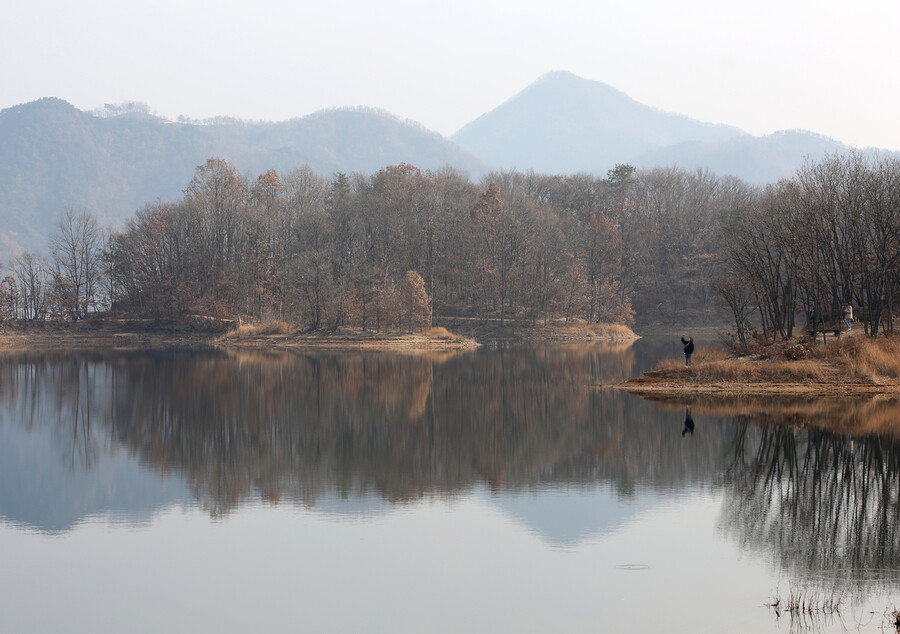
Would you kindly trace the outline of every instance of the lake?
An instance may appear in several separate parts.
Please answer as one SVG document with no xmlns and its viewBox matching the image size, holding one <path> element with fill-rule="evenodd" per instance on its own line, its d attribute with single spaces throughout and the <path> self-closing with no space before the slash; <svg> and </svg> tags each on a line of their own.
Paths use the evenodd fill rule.
<svg viewBox="0 0 900 634">
<path fill-rule="evenodd" d="M 658 403 L 600 387 L 648 370 L 661 355 L 681 354 L 676 337 L 616 345 L 489 348 L 455 354 L 199 352 L 59 352 L 0 356 L 0 632 L 679 632 L 883 631 L 900 595 L 900 442 L 884 431 L 900 419 L 897 401 L 782 400 Z M 806 602 L 807 612 L 785 610 L 792 597 Z M 824 420 L 837 431 L 815 429 Z"/>
</svg>

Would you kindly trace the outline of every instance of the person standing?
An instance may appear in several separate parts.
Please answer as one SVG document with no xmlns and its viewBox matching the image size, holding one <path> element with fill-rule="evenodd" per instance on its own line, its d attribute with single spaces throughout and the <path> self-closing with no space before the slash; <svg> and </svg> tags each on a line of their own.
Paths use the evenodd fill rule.
<svg viewBox="0 0 900 634">
<path fill-rule="evenodd" d="M 851 330 L 851 323 L 853 319 L 853 309 L 852 304 L 848 303 L 844 311 L 844 318 L 847 332 Z"/>
<path fill-rule="evenodd" d="M 689 337 L 686 341 L 682 336 L 681 341 L 684 346 L 685 364 L 686 369 L 691 367 L 691 358 L 694 351 L 694 345 L 693 338 Z"/>
</svg>

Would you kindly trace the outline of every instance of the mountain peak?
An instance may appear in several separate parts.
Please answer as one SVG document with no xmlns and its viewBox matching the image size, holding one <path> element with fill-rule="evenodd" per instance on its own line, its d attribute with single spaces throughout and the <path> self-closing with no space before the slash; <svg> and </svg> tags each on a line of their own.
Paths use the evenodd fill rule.
<svg viewBox="0 0 900 634">
<path fill-rule="evenodd" d="M 65 100 L 54 97 L 45 97 L 34 101 L 9 107 L 0 111 L 0 118 L 6 117 L 39 116 L 43 117 L 52 116 L 73 116 L 77 115 L 81 112 Z"/>
<path fill-rule="evenodd" d="M 665 113 L 635 101 L 624 93 L 602 82 L 584 79 L 566 71 L 555 71 L 544 75 L 497 108 L 483 115 L 450 137 L 464 148 L 491 164 L 504 168 L 532 169 L 552 173 L 569 173 L 588 170 L 602 173 L 617 163 L 626 162 L 628 158 L 654 149 L 687 141 L 716 141 L 745 134 L 736 128 L 699 122 L 680 115 Z"/>
<path fill-rule="evenodd" d="M 543 84 L 549 84 L 579 86 L 586 87 L 602 88 L 624 96 L 622 92 L 610 85 L 600 81 L 587 79 L 565 70 L 554 70 L 543 74 L 536 80 L 529 85 L 529 88 L 539 86 Z"/>
</svg>

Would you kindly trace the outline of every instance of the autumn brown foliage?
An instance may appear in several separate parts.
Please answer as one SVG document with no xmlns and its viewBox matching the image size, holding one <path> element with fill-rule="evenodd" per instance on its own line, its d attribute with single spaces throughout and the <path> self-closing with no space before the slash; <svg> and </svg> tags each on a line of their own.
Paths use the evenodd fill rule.
<svg viewBox="0 0 900 634">
<path fill-rule="evenodd" d="M 814 233 L 795 230 L 791 214 L 802 188 L 797 183 L 763 192 L 736 179 L 671 168 L 642 171 L 620 164 L 603 178 L 588 175 L 560 176 L 496 171 L 477 184 L 451 168 L 432 173 L 404 164 L 389 166 L 371 175 L 337 173 L 325 179 L 306 165 L 283 175 L 270 170 L 253 179 L 243 176 L 225 160 L 211 159 L 198 168 L 181 201 L 148 205 L 94 250 L 102 269 L 86 294 L 74 302 L 67 292 L 87 287 L 65 281 L 60 257 L 50 261 L 24 253 L 11 268 L 16 291 L 11 310 L 20 318 L 64 317 L 106 307 L 144 317 L 174 319 L 193 314 L 258 321 L 281 320 L 303 329 L 355 328 L 389 330 L 428 327 L 425 305 L 437 316 L 533 326 L 567 323 L 675 323 L 715 316 L 714 288 L 725 296 L 744 337 L 746 320 L 761 319 L 764 333 L 791 333 L 798 306 L 808 299 L 813 283 L 802 271 L 824 270 L 795 237 Z M 847 259 L 853 283 L 849 286 L 827 272 L 828 292 L 818 298 L 843 297 L 845 288 L 865 298 L 881 288 L 888 303 L 897 289 L 888 285 L 896 235 L 889 232 L 889 204 L 877 187 L 871 190 L 868 226 L 881 232 L 855 233 L 853 245 L 880 244 L 885 248 Z M 411 271 L 421 279 L 412 298 L 406 276 Z M 876 173 L 889 183 L 889 168 Z M 875 312 L 860 312 L 868 324 Z"/>
<path fill-rule="evenodd" d="M 123 231 L 112 238 L 108 254 L 113 304 L 123 309 L 158 316 L 197 313 L 264 320 L 279 319 L 310 329 L 350 326 L 380 330 L 421 330 L 430 327 L 432 313 L 546 324 L 557 318 L 623 322 L 633 321 L 632 292 L 623 276 L 625 249 L 615 217 L 625 218 L 614 206 L 625 184 L 620 183 L 615 197 L 605 180 L 551 177 L 509 172 L 492 174 L 483 190 L 455 171 L 425 172 L 407 164 L 388 167 L 371 176 L 336 174 L 329 182 L 305 167 L 283 176 L 270 170 L 249 184 L 226 162 L 213 158 L 198 169 L 181 202 L 155 205 L 138 212 Z"/>
</svg>

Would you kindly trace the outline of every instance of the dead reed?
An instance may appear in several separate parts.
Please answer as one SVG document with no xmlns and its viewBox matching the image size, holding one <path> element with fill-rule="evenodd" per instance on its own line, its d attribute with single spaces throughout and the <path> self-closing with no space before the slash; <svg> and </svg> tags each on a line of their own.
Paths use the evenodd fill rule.
<svg viewBox="0 0 900 634">
<path fill-rule="evenodd" d="M 450 341 L 455 341 L 461 338 L 451 332 L 444 327 L 438 326 L 428 328 L 423 334 L 428 337 L 434 339 Z"/>
<path fill-rule="evenodd" d="M 834 363 L 847 378 L 875 381 L 900 378 L 900 338 L 894 337 L 873 339 L 862 336 L 842 337 L 823 347 L 814 349 L 814 357 Z"/>
<path fill-rule="evenodd" d="M 631 328 L 623 324 L 595 323 L 585 327 L 594 334 L 605 338 L 616 339 L 618 338 L 631 339 L 635 338 L 635 334 Z"/>
<path fill-rule="evenodd" d="M 887 624 L 882 626 L 883 629 L 891 628 L 900 633 L 900 610 L 893 608 L 888 608 L 883 615 L 883 622 Z"/>
<path fill-rule="evenodd" d="M 562 338 L 568 338 L 575 340 L 631 341 L 637 338 L 633 330 L 624 324 L 600 323 L 557 323 L 551 328 Z"/>
<path fill-rule="evenodd" d="M 693 356 L 691 369 L 687 370 L 697 382 L 748 382 L 772 380 L 793 381 L 823 380 L 833 375 L 833 369 L 814 360 L 768 359 L 761 359 L 757 357 L 745 357 L 731 356 L 724 348 L 712 347 L 698 347 Z M 665 359 L 657 365 L 656 370 L 671 372 L 685 371 L 683 360 Z"/>
<path fill-rule="evenodd" d="M 294 329 L 291 325 L 283 321 L 274 320 L 253 324 L 243 324 L 237 328 L 226 333 L 222 339 L 243 339 L 268 335 L 283 335 L 290 334 Z"/>
<path fill-rule="evenodd" d="M 765 605 L 770 608 L 778 619 L 786 613 L 792 621 L 799 620 L 804 621 L 808 625 L 812 624 L 811 619 L 840 616 L 841 605 L 845 602 L 846 593 L 836 587 L 825 590 L 791 587 L 786 597 L 777 596 Z"/>
</svg>

